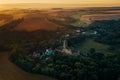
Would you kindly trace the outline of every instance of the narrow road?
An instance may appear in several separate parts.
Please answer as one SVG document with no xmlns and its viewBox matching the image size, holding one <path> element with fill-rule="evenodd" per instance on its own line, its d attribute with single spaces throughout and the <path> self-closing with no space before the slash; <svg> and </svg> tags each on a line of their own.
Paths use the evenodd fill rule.
<svg viewBox="0 0 120 80">
<path fill-rule="evenodd" d="M 0 80 L 52 80 L 54 79 L 41 75 L 40 75 L 28 73 L 24 71 L 11 62 L 9 61 L 10 53 L 6 52 L 0 52 Z"/>
</svg>

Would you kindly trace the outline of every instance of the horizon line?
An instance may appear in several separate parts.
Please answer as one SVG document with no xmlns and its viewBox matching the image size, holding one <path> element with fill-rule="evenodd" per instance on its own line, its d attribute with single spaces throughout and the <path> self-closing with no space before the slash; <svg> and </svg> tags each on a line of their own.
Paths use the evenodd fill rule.
<svg viewBox="0 0 120 80">
<path fill-rule="evenodd" d="M 21 3 L 0 3 L 0 5 L 4 5 L 2 6 L 7 5 L 12 5 L 19 4 L 17 5 L 21 4 L 25 5 L 23 4 L 41 4 L 46 5 L 44 4 L 48 5 L 46 4 L 51 5 L 69 5 L 69 8 L 71 4 L 71 7 L 120 7 L 120 5 L 118 4 L 105 4 L 107 3 L 101 4 L 102 3 L 98 4 L 99 3 L 95 4 L 97 3 L 89 4 L 82 4 L 72 3 L 74 4 L 67 3 L 69 4 L 65 3 L 34 3 L 30 2 L 28 3 L 25 2 Z"/>
<path fill-rule="evenodd" d="M 22 3 L 17 2 L 15 3 L 0 3 L 1 4 L 60 4 L 73 5 L 87 5 L 87 3 L 81 4 L 79 3 L 39 3 L 35 2 L 37 3 L 27 2 L 20 2 Z M 110 3 L 88 3 L 90 5 L 94 4 L 99 5 L 97 4 L 101 5 L 106 4 L 106 5 L 110 5 L 112 4 Z M 120 5 L 120 3 L 113 3 L 112 5 Z"/>
</svg>

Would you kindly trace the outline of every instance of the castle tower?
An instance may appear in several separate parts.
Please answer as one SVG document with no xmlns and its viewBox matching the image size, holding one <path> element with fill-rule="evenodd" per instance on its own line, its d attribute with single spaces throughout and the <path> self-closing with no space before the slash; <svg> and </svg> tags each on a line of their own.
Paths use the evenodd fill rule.
<svg viewBox="0 0 120 80">
<path fill-rule="evenodd" d="M 65 39 L 63 42 L 63 49 L 66 49 L 67 47 L 67 41 Z"/>
<path fill-rule="evenodd" d="M 68 46 L 66 38 L 63 42 L 63 47 L 62 52 L 68 54 L 72 54 L 72 53 L 71 49 L 66 48 L 68 47 L 67 44 Z"/>
</svg>

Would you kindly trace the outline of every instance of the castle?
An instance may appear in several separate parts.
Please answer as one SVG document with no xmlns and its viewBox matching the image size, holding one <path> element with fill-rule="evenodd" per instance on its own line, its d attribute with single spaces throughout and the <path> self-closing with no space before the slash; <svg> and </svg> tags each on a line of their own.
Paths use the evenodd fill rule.
<svg viewBox="0 0 120 80">
<path fill-rule="evenodd" d="M 67 42 L 66 38 L 63 42 L 63 47 L 62 52 L 68 54 L 72 54 L 71 48 L 70 50 L 67 45 L 68 45 Z"/>
</svg>

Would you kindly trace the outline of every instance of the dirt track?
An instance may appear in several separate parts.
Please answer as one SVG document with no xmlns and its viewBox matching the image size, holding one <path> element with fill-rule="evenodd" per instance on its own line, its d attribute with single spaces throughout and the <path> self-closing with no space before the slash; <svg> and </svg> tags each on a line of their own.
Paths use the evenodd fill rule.
<svg viewBox="0 0 120 80">
<path fill-rule="evenodd" d="M 28 73 L 22 70 L 16 66 L 16 65 L 9 61 L 10 53 L 6 52 L 0 52 L 0 80 L 54 80 L 50 78 L 45 76 L 39 75 Z"/>
</svg>

